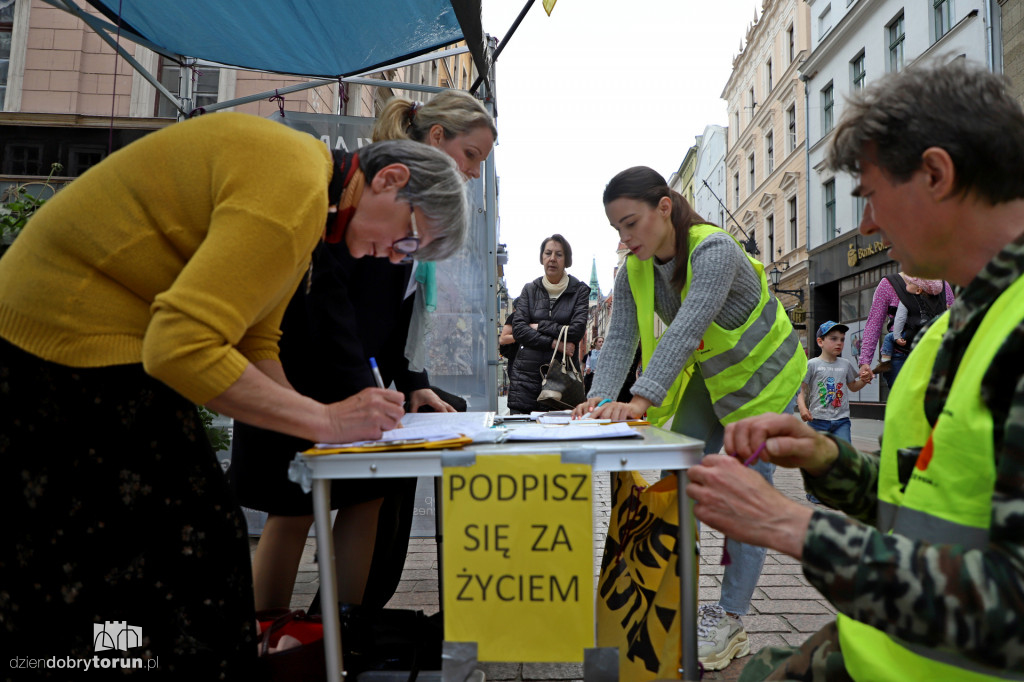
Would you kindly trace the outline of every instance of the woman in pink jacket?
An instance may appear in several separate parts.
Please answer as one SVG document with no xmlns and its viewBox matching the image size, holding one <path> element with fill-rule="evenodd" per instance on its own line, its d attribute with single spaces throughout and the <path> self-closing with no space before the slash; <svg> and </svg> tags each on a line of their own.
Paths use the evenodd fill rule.
<svg viewBox="0 0 1024 682">
<path fill-rule="evenodd" d="M 878 346 L 880 337 L 884 335 L 883 329 L 894 314 L 902 299 L 908 310 L 908 318 L 903 337 L 912 342 L 921 326 L 953 304 L 953 293 L 949 284 L 940 280 L 921 280 L 902 272 L 886 276 L 880 281 L 874 293 L 870 312 L 865 326 L 859 361 L 861 379 L 874 378 L 875 373 L 870 367 Z M 910 345 L 894 347 L 890 368 L 882 373 L 891 388 L 910 351 Z M 907 283 L 915 284 L 921 288 L 922 294 L 912 294 L 907 291 Z"/>
</svg>

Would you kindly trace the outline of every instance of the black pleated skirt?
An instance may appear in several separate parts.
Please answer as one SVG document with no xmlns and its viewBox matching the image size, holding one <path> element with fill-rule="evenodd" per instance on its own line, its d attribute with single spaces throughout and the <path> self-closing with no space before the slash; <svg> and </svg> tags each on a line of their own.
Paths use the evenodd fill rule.
<svg viewBox="0 0 1024 682">
<path fill-rule="evenodd" d="M 134 365 L 81 369 L 46 362 L 0 339 L 0 496 L 4 501 L 4 540 L 0 545 L 0 629 L 9 655 L 30 658 L 111 656 L 143 659 L 151 675 L 168 679 L 250 679 L 256 659 L 256 635 L 248 541 L 244 518 L 236 505 L 192 403 Z M 140 628 L 139 645 L 107 650 L 93 638 L 110 622 Z M 80 675 L 64 669 L 34 671 L 61 680 Z"/>
</svg>

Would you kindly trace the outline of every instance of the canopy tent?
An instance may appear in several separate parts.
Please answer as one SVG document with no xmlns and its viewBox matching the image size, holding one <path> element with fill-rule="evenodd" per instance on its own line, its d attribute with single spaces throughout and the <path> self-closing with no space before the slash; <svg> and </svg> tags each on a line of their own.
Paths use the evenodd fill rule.
<svg viewBox="0 0 1024 682">
<path fill-rule="evenodd" d="M 84 0 L 110 20 L 106 22 L 83 10 L 79 0 L 42 0 L 79 17 L 185 115 L 193 114 L 188 95 L 172 94 L 118 42 L 120 36 L 176 61 L 192 58 L 240 68 L 307 77 L 312 81 L 205 107 L 200 113 L 339 80 L 408 90 L 441 91 L 439 86 L 362 78 L 362 74 L 433 58 L 429 53 L 463 40 L 469 50 L 486 87 L 483 100 L 495 116 L 493 76 L 488 69 L 496 51 L 486 41 L 481 24 L 481 0 L 248 0 Z M 484 178 L 469 182 L 477 206 L 471 237 L 461 255 L 437 271 L 440 280 L 449 272 L 452 290 L 474 293 L 475 298 L 463 300 L 465 310 L 455 310 L 435 332 L 438 337 L 450 338 L 449 328 L 463 325 L 473 344 L 469 367 L 431 373 L 459 382 L 449 388 L 470 401 L 473 410 L 497 410 L 497 300 L 494 294 L 497 277 L 497 184 L 492 154 L 485 163 Z M 515 25 L 534 2 L 529 0 Z M 490 284 L 484 288 L 474 285 L 482 280 Z M 450 49 L 438 57 L 458 53 Z"/>
<path fill-rule="evenodd" d="M 370 2 L 351 0 L 288 0 L 239 2 L 235 0 L 178 0 L 163 2 L 148 0 L 86 0 L 91 5 L 103 13 L 125 37 L 136 37 L 167 52 L 249 69 L 303 76 L 334 78 L 372 71 L 465 39 L 480 73 L 487 73 L 480 0 L 374 0 Z"/>
</svg>

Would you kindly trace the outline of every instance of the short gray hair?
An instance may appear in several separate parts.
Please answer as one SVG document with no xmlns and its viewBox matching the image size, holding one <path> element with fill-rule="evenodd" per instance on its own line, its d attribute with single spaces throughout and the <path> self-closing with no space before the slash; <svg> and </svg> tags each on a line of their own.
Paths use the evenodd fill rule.
<svg viewBox="0 0 1024 682">
<path fill-rule="evenodd" d="M 409 140 L 394 140 L 374 143 L 359 150 L 360 165 L 369 184 L 381 168 L 394 163 L 401 163 L 410 169 L 409 182 L 398 192 L 398 196 L 421 210 L 427 221 L 426 229 L 433 238 L 431 242 L 417 251 L 414 258 L 423 261 L 437 261 L 450 257 L 462 247 L 468 235 L 470 216 L 470 204 L 466 183 L 455 162 L 446 154 L 427 145 Z"/>
<path fill-rule="evenodd" d="M 898 183 L 906 182 L 921 165 L 923 152 L 930 147 L 943 148 L 954 162 L 956 189 L 962 193 L 973 191 L 993 204 L 1024 198 L 1024 112 L 1010 93 L 1007 79 L 961 57 L 944 64 L 931 63 L 912 66 L 898 73 L 885 76 L 849 100 L 841 120 L 835 130 L 829 150 L 828 163 L 832 169 L 858 174 L 864 155 Z"/>
</svg>

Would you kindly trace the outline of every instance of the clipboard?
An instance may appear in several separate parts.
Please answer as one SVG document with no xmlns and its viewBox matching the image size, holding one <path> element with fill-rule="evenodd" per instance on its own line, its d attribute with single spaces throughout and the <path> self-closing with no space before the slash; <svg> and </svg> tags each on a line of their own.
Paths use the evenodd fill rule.
<svg viewBox="0 0 1024 682">
<path fill-rule="evenodd" d="M 383 441 L 356 446 L 321 448 L 313 447 L 301 453 L 305 455 L 324 455 L 350 453 L 360 453 L 405 450 L 418 450 L 460 448 L 473 442 L 473 438 L 466 436 L 437 440 L 418 439 L 407 441 Z"/>
</svg>

